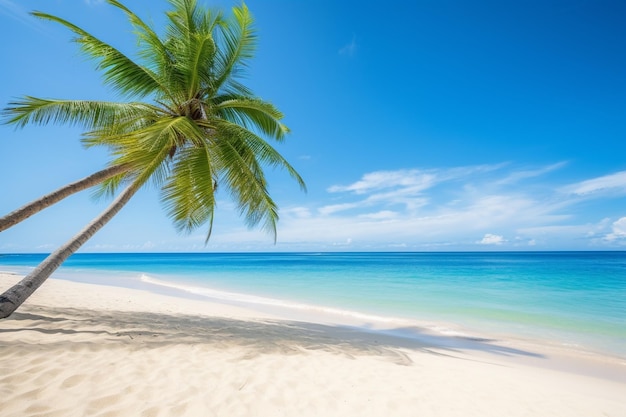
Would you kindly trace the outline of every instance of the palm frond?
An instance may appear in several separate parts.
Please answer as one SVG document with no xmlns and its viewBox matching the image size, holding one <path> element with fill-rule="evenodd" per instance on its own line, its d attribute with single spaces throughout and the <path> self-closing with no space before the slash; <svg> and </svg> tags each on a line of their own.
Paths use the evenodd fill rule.
<svg viewBox="0 0 626 417">
<path fill-rule="evenodd" d="M 219 164 L 220 178 L 226 182 L 231 194 L 237 205 L 241 216 L 249 227 L 253 227 L 261 223 L 263 229 L 272 234 L 276 240 L 276 226 L 278 219 L 278 210 L 277 206 L 270 196 L 267 186 L 267 182 L 260 165 L 253 154 L 242 139 L 239 135 L 241 131 L 224 129 L 220 131 L 221 135 L 215 142 L 215 150 Z"/>
<path fill-rule="evenodd" d="M 97 200 L 106 197 L 108 198 L 113 197 L 121 185 L 133 179 L 134 175 L 129 172 L 128 173 L 120 174 L 110 178 L 104 181 L 96 188 L 92 194 L 92 197 Z"/>
<path fill-rule="evenodd" d="M 210 93 L 214 94 L 221 90 L 230 93 L 238 94 L 240 85 L 232 77 L 240 67 L 246 66 L 246 60 L 252 58 L 256 45 L 256 32 L 253 27 L 253 19 L 246 5 L 244 3 L 242 6 L 233 8 L 233 17 L 225 21 L 222 25 L 218 26 L 219 42 L 222 47 L 218 49 L 215 64 L 216 81 L 214 86 L 216 90 Z"/>
<path fill-rule="evenodd" d="M 57 123 L 75 125 L 82 125 L 91 129 L 104 126 L 110 126 L 127 119 L 139 118 L 154 107 L 141 103 L 127 103 L 81 100 L 68 100 L 44 99 L 26 96 L 20 100 L 12 102 L 2 111 L 2 116 L 7 120 L 3 123 L 16 125 L 22 127 L 29 123 L 43 125 L 50 123 Z"/>
<path fill-rule="evenodd" d="M 299 185 L 302 190 L 306 192 L 306 184 L 302 178 L 291 164 L 274 148 L 263 139 L 246 129 L 236 124 L 222 121 L 215 121 L 218 131 L 224 132 L 231 142 L 236 144 L 236 148 L 240 149 L 248 155 L 249 154 L 248 158 L 254 158 L 254 162 L 249 159 L 251 164 L 254 164 L 256 170 L 262 171 L 261 165 L 268 165 L 277 168 L 285 169 L 289 174 Z"/>
<path fill-rule="evenodd" d="M 180 40 L 182 42 L 188 41 L 192 33 L 196 32 L 196 25 L 197 3 L 195 0 L 169 0 L 169 2 L 174 8 L 166 13 L 170 23 L 167 27 L 167 32 L 168 38 Z"/>
<path fill-rule="evenodd" d="M 187 142 L 192 143 L 202 143 L 204 139 L 204 134 L 193 121 L 183 115 L 176 117 L 163 117 L 158 119 L 151 124 L 136 130 L 111 137 L 112 154 L 117 157 L 116 164 L 125 163 L 138 167 L 144 166 L 152 160 L 154 154 L 165 148 L 170 153 L 175 153 L 178 148 L 183 148 Z"/>
<path fill-rule="evenodd" d="M 132 181 L 135 184 L 142 186 L 150 179 L 155 180 L 155 177 L 165 177 L 164 171 L 166 171 L 167 167 L 164 161 L 166 161 L 169 154 L 169 149 L 165 147 L 159 149 L 155 149 L 155 152 L 151 152 L 149 158 L 146 158 L 146 163 L 142 170 L 137 172 Z"/>
<path fill-rule="evenodd" d="M 191 100 L 199 95 L 200 88 L 203 80 L 210 79 L 205 73 L 207 68 L 211 68 L 210 64 L 213 60 L 216 48 L 211 34 L 195 33 L 191 37 L 187 44 L 187 47 L 178 58 L 176 66 L 185 81 L 185 86 L 188 93 L 187 100 Z"/>
<path fill-rule="evenodd" d="M 170 76 L 171 80 L 175 83 L 183 102 L 202 96 L 202 91 L 213 85 L 214 81 L 213 69 L 216 46 L 213 36 L 213 31 L 221 20 L 221 14 L 198 6 L 194 0 L 173 0 L 174 10 L 168 12 L 169 24 L 167 30 L 167 47 L 174 63 Z M 183 90 L 185 94 L 180 94 Z"/>
<path fill-rule="evenodd" d="M 216 110 L 224 119 L 241 125 L 249 129 L 255 129 L 266 135 L 278 140 L 282 140 L 289 129 L 279 121 L 284 116 L 278 109 L 271 104 L 262 100 L 255 98 L 227 96 L 216 100 L 219 104 L 216 106 Z"/>
<path fill-rule="evenodd" d="M 136 118 L 131 118 L 123 120 L 119 120 L 115 125 L 106 126 L 100 129 L 94 129 L 83 133 L 81 141 L 86 148 L 97 146 L 104 146 L 113 149 L 123 145 L 128 139 L 128 135 L 134 132 L 142 130 L 154 124 L 158 117 L 149 114 Z"/>
<path fill-rule="evenodd" d="M 98 68 L 104 70 L 104 81 L 112 86 L 119 92 L 127 96 L 136 96 L 143 97 L 157 91 L 163 92 L 168 90 L 159 82 L 158 77 L 147 68 L 139 65 L 115 48 L 99 39 L 77 26 L 59 17 L 40 12 L 33 12 L 33 16 L 56 22 L 66 27 L 78 35 L 75 41 L 80 44 L 81 49 L 86 55 L 99 61 Z"/>
<path fill-rule="evenodd" d="M 163 79 L 163 75 L 167 74 L 168 70 L 173 64 L 172 57 L 166 46 L 154 30 L 146 23 L 128 8 L 117 0 L 107 0 L 108 3 L 120 9 L 124 12 L 135 29 L 135 33 L 138 38 L 138 43 L 139 49 L 138 54 L 141 58 L 145 66 L 150 69 L 152 73 L 160 79 L 159 83 L 161 88 L 168 87 L 167 79 Z M 168 95 L 160 92 L 157 94 L 165 96 Z"/>
<path fill-rule="evenodd" d="M 210 225 L 208 237 L 210 233 L 216 204 L 215 196 L 216 174 L 213 169 L 212 153 L 205 147 L 186 147 L 178 153 L 172 169 L 171 174 L 162 189 L 162 199 L 169 216 L 173 219 L 175 227 L 181 231 L 189 232 L 208 221 Z"/>
</svg>

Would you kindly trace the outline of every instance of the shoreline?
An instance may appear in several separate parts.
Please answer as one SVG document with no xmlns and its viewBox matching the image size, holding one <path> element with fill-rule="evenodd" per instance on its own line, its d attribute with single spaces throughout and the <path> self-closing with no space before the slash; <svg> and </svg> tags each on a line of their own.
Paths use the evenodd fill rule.
<svg viewBox="0 0 626 417">
<path fill-rule="evenodd" d="M 565 351 L 574 355 L 608 357 L 620 363 L 626 363 L 626 351 L 621 344 L 611 340 L 611 344 L 603 344 L 593 340 L 591 335 L 580 335 L 563 333 L 559 330 L 552 331 L 544 327 L 527 326 L 523 328 L 517 327 L 513 330 L 509 329 L 506 322 L 495 320 L 473 318 L 460 320 L 450 317 L 442 319 L 430 313 L 425 317 L 416 318 L 404 316 L 383 315 L 361 310 L 351 310 L 336 306 L 328 306 L 246 293 L 200 286 L 188 281 L 178 281 L 175 276 L 167 275 L 154 277 L 143 273 L 123 271 L 121 275 L 103 270 L 69 270 L 55 273 L 54 279 L 124 289 L 138 290 L 168 296 L 227 306 L 240 307 L 257 313 L 255 314 L 322 324 L 349 326 L 365 329 L 386 331 L 398 328 L 404 329 L 413 328 L 419 330 L 417 335 L 405 330 L 401 332 L 404 337 L 424 337 L 423 333 L 439 336 L 445 336 L 475 338 L 486 338 L 511 341 L 516 344 L 522 344 L 531 348 L 538 347 Z M 8 271 L 0 269 L 0 274 L 5 273 L 19 275 L 25 274 L 28 267 L 17 267 Z"/>
<path fill-rule="evenodd" d="M 332 416 L 427 415 L 460 416 L 626 416 L 626 364 L 623 359 L 594 355 L 581 355 L 551 346 L 524 344 L 516 340 L 438 335 L 419 328 L 381 330 L 303 321 L 239 306 L 182 298 L 133 289 L 88 284 L 50 278 L 12 317 L 0 321 L 0 408 L 6 416 L 153 415 L 220 415 L 328 415 Z M 0 273 L 0 287 L 3 291 L 18 280 L 18 276 Z"/>
<path fill-rule="evenodd" d="M 115 291 L 129 291 L 168 297 L 189 302 L 193 301 L 196 309 L 189 312 L 202 311 L 210 306 L 209 314 L 218 316 L 226 312 L 247 318 L 268 318 L 354 328 L 366 332 L 391 334 L 398 337 L 423 341 L 461 346 L 464 340 L 469 341 L 476 339 L 495 340 L 515 346 L 522 346 L 528 350 L 546 350 L 560 356 L 598 358 L 626 366 L 626 355 L 607 348 L 595 348 L 575 342 L 570 343 L 556 337 L 548 337 L 527 332 L 514 332 L 505 330 L 502 323 L 487 321 L 475 321 L 470 324 L 447 320 L 385 316 L 335 307 L 309 304 L 264 296 L 206 288 L 199 288 L 183 283 L 155 278 L 140 273 L 139 279 L 132 274 L 110 280 L 111 276 L 105 271 L 94 273 L 86 272 L 87 278 L 79 278 L 76 271 L 70 272 L 66 271 L 48 280 L 61 281 L 111 289 Z M 19 272 L 0 270 L 0 291 L 5 289 L 1 286 L 8 275 L 20 278 L 13 278 L 16 282 L 24 276 Z M 145 301 L 143 294 L 140 299 Z"/>
<path fill-rule="evenodd" d="M 160 294 L 176 294 L 186 298 L 205 299 L 237 305 L 250 306 L 251 301 L 255 309 L 310 321 L 322 316 L 335 322 L 378 326 L 379 322 L 395 321 L 397 327 L 418 326 L 444 333 L 491 337 L 554 344 L 559 347 L 626 358 L 625 301 L 619 295 L 625 290 L 623 258 L 605 254 L 559 255 L 543 253 L 538 255 L 498 253 L 449 255 L 411 254 L 395 254 L 372 257 L 361 254 L 265 254 L 261 256 L 247 253 L 219 254 L 75 254 L 53 277 L 75 281 L 151 290 Z M 7 258 L 5 264 L 12 272 L 25 273 L 40 262 L 39 255 L 25 254 Z M 153 285 L 141 281 L 142 276 L 163 281 L 168 287 Z"/>
<path fill-rule="evenodd" d="M 146 289 L 162 294 L 176 293 L 187 298 L 206 299 L 238 305 L 248 306 L 309 321 L 321 316 L 340 322 L 375 324 L 395 320 L 397 327 L 418 326 L 449 334 L 486 335 L 555 344 L 560 347 L 626 358 L 625 301 L 620 295 L 625 289 L 624 258 L 606 254 L 558 255 L 543 252 L 539 255 L 499 253 L 450 255 L 410 254 L 387 254 L 373 257 L 362 254 L 330 253 L 326 254 L 290 253 L 257 255 L 244 253 L 220 254 L 76 254 L 53 276 L 74 281 Z M 7 258 L 5 266 L 14 265 L 13 272 L 24 273 L 39 263 L 39 255 L 25 254 Z M 143 278 L 160 280 L 162 285 L 148 285 Z"/>
</svg>

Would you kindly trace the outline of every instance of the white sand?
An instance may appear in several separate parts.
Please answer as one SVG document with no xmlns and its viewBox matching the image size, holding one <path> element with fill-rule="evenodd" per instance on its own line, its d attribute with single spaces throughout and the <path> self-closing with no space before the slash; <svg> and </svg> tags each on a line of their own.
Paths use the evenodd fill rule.
<svg viewBox="0 0 626 417">
<path fill-rule="evenodd" d="M 626 417 L 626 366 L 621 359 L 589 355 L 582 357 L 539 345 L 516 345 L 508 340 L 464 340 L 447 337 L 410 339 L 330 325 L 283 320 L 243 308 L 154 294 L 149 292 L 50 279 L 12 317 L 0 321 L 0 416 L 21 416 L 425 416 L 499 416 Z M 16 275 L 0 274 L 0 291 L 18 281 Z"/>
</svg>

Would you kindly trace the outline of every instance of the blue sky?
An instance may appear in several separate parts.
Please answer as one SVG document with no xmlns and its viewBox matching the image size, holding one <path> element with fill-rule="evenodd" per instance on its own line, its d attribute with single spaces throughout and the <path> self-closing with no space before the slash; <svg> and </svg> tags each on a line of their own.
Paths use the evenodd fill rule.
<svg viewBox="0 0 626 417">
<path fill-rule="evenodd" d="M 259 39 L 256 57 L 251 63 L 246 82 L 260 96 L 285 112 L 285 123 L 293 130 L 286 142 L 275 146 L 303 174 L 309 189 L 305 195 L 284 172 L 269 172 L 271 192 L 281 209 L 277 243 L 267 234 L 246 228 L 226 194 L 219 196 L 214 233 L 205 247 L 205 228 L 188 235 L 177 233 L 160 205 L 157 189 L 144 189 L 122 212 L 84 246 L 82 252 L 169 251 L 324 251 L 595 250 L 626 249 L 626 29 L 626 4 L 622 1 L 434 1 L 329 1 L 249 0 L 247 4 L 255 16 Z M 103 84 L 93 64 L 80 55 L 68 32 L 59 26 L 30 17 L 27 12 L 35 9 L 62 16 L 131 55 L 135 47 L 128 23 L 118 9 L 96 0 L 0 0 L 1 106 L 20 96 L 117 100 Z M 15 128 L 4 124 L 0 129 L 3 150 L 0 154 L 0 214 L 5 214 L 32 199 L 104 167 L 108 157 L 100 151 L 80 146 L 80 128 L 61 126 Z M 48 252 L 62 244 L 102 210 L 109 201 L 97 201 L 87 192 L 69 199 L 0 234 L 0 252 Z M 124 3 L 159 28 L 167 2 L 128 0 Z M 237 2 L 222 0 L 207 4 L 228 9 Z"/>
</svg>

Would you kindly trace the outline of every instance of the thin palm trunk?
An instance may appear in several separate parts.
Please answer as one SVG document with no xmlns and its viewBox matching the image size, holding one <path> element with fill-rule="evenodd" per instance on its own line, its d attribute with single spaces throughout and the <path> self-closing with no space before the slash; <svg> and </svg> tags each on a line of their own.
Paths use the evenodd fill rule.
<svg viewBox="0 0 626 417">
<path fill-rule="evenodd" d="M 99 184 L 108 179 L 125 171 L 127 167 L 123 165 L 117 165 L 97 172 L 78 181 L 69 184 L 55 191 L 29 203 L 18 209 L 8 214 L 0 219 L 0 232 L 1 232 L 17 224 L 44 209 L 56 203 L 73 194 Z"/>
<path fill-rule="evenodd" d="M 141 186 L 141 182 L 133 182 L 112 202 L 110 206 L 97 217 L 81 231 L 57 250 L 49 255 L 40 265 L 18 283 L 9 289 L 0 296 L 0 319 L 8 317 L 38 288 L 42 285 L 45 281 L 67 258 L 77 251 L 80 247 L 109 221 L 113 218 L 138 190 Z"/>
</svg>

